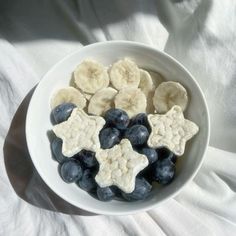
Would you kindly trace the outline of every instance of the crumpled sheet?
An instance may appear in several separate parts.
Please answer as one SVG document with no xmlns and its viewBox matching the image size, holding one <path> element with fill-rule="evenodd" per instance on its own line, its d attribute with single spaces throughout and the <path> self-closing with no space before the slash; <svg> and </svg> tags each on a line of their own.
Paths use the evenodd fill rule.
<svg viewBox="0 0 236 236">
<path fill-rule="evenodd" d="M 228 0 L 164 0 L 142 1 L 76 0 L 65 1 L 61 0 L 17 0 L 0 2 L 0 143 L 1 147 L 0 176 L 0 236 L 29 235 L 90 235 L 118 235 L 139 235 L 143 236 L 162 235 L 217 235 L 236 235 L 236 91 L 236 1 Z M 67 203 L 52 192 L 41 179 L 33 166 L 26 147 L 24 129 L 27 106 L 34 87 L 45 72 L 61 58 L 83 46 L 94 42 L 119 39 L 142 42 L 165 51 L 183 63 L 195 76 L 205 94 L 209 107 L 211 118 L 211 139 L 202 168 L 192 182 L 174 199 L 169 200 L 159 207 L 150 211 L 130 216 L 91 216 Z"/>
</svg>

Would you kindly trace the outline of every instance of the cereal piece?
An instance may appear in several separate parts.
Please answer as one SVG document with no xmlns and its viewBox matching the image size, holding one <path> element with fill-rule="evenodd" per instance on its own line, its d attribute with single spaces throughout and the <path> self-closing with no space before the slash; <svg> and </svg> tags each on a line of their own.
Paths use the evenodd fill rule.
<svg viewBox="0 0 236 236">
<path fill-rule="evenodd" d="M 97 153 L 96 157 L 100 165 L 98 173 L 95 178 L 96 182 L 98 183 L 100 187 L 105 187 L 115 185 L 125 192 L 129 193 L 133 191 L 135 187 L 135 179 L 136 175 L 148 165 L 148 160 L 146 156 L 138 153 L 134 151 L 130 142 L 128 139 L 123 139 L 119 144 L 110 149 L 102 150 Z"/>
<path fill-rule="evenodd" d="M 199 128 L 195 123 L 184 118 L 183 113 L 181 107 L 177 106 L 173 106 L 171 110 L 169 110 L 166 114 L 162 115 L 157 114 L 153 115 L 148 115 L 148 120 L 152 131 L 149 137 L 148 142 L 149 147 L 156 148 L 164 146 L 166 147 L 175 154 L 179 156 L 183 155 L 185 148 L 186 142 L 190 139 L 198 132 Z"/>
<path fill-rule="evenodd" d="M 91 116 L 87 115 L 84 111 L 78 108 L 74 108 L 71 115 L 68 120 L 59 124 L 54 126 L 53 130 L 57 137 L 61 138 L 63 142 L 62 147 L 62 152 L 64 156 L 71 157 L 83 149 L 96 152 L 100 148 L 99 135 L 100 130 L 104 127 L 105 121 L 102 117 L 95 116 Z"/>
</svg>

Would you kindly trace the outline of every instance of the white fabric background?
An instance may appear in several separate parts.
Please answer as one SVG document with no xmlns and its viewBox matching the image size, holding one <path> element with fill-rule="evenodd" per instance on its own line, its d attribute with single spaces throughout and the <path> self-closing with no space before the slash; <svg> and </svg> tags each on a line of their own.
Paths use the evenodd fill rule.
<svg viewBox="0 0 236 236">
<path fill-rule="evenodd" d="M 236 83 L 236 0 L 160 0 L 146 1 L 72 0 L 68 1 L 58 0 L 16 0 L 0 2 L 0 143 L 1 147 L 0 176 L 0 235 L 97 235 L 182 235 L 236 235 L 236 230 Z M 205 161 L 196 178 L 174 199 L 170 200 L 158 208 L 148 212 L 135 215 L 118 217 L 73 215 L 77 210 L 50 192 L 35 171 L 27 154 L 23 132 L 25 111 L 27 107 L 27 100 L 19 109 L 9 130 L 13 116 L 23 99 L 52 65 L 69 53 L 85 45 L 95 42 L 115 39 L 121 39 L 142 42 L 167 52 L 184 64 L 195 76 L 204 92 L 209 106 L 211 118 L 211 138 Z"/>
</svg>

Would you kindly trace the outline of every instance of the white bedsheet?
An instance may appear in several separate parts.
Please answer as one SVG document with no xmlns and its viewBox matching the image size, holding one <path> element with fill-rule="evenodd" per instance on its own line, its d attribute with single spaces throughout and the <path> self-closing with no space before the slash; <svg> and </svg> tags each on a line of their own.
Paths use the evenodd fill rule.
<svg viewBox="0 0 236 236">
<path fill-rule="evenodd" d="M 0 2 L 0 147 L 0 235 L 33 235 L 96 235 L 143 235 L 151 236 L 156 235 L 236 235 L 236 89 L 236 0 L 169 0 L 143 1 L 75 0 L 66 1 L 60 0 L 17 0 Z M 111 217 L 107 216 L 84 216 L 82 212 L 62 200 L 49 190 L 42 181 L 33 167 L 25 147 L 24 126 L 25 113 L 30 96 L 26 98 L 16 113 L 16 111 L 23 99 L 52 65 L 69 53 L 85 45 L 95 42 L 115 39 L 121 39 L 142 42 L 167 52 L 179 60 L 194 74 L 205 94 L 209 106 L 211 118 L 211 139 L 204 163 L 194 180 L 176 197 L 168 201 L 158 208 L 148 212 L 130 216 Z"/>
</svg>

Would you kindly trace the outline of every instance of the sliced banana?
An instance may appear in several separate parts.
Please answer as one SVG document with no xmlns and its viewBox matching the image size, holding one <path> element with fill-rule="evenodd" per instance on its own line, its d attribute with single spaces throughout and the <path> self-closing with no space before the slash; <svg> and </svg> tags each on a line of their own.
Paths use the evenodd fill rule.
<svg viewBox="0 0 236 236">
<path fill-rule="evenodd" d="M 74 77 L 76 86 L 86 93 L 93 94 L 97 91 L 108 86 L 109 82 L 109 77 L 106 68 L 101 64 L 93 60 L 84 60 L 82 63 L 77 66 L 74 72 Z"/>
<path fill-rule="evenodd" d="M 137 88 L 139 84 L 140 80 L 140 75 L 138 66 L 132 61 L 131 60 L 126 58 L 127 59 L 120 60 L 113 64 L 110 70 L 110 77 L 112 85 L 118 90 L 120 90 L 127 87 Z"/>
<path fill-rule="evenodd" d="M 169 82 L 164 82 L 159 85 L 156 89 L 153 98 L 153 104 L 158 114 L 159 113 L 164 113 L 168 111 L 175 105 L 177 105 L 181 107 L 183 111 L 186 109 L 188 102 L 188 97 L 186 89 L 179 83 L 178 82 L 168 81 Z"/>
<path fill-rule="evenodd" d="M 108 87 L 100 90 L 94 94 L 90 100 L 88 107 L 88 113 L 96 115 L 102 115 L 108 110 L 114 106 L 114 99 L 117 93 L 118 92 L 114 89 L 110 87 Z"/>
<path fill-rule="evenodd" d="M 146 105 L 147 107 L 146 97 L 144 93 L 139 89 L 133 88 L 126 88 L 121 90 L 120 90 L 118 94 L 116 96 L 114 101 L 115 105 L 115 107 L 126 111 L 130 118 L 131 118 L 137 114 L 140 113 L 146 112 Z"/>
<path fill-rule="evenodd" d="M 154 95 L 155 89 L 155 87 L 152 79 L 149 73 L 146 71 L 142 69 L 140 69 L 140 80 L 139 87 L 144 94 L 145 94 L 147 100 L 147 104 L 146 111 L 148 113 L 154 113 L 155 108 L 154 108 L 152 100 Z"/>
<path fill-rule="evenodd" d="M 149 73 L 146 71 L 142 69 L 138 70 L 140 71 L 140 80 L 139 87 L 143 93 L 147 96 L 148 95 L 150 91 L 154 89 L 154 85 L 151 77 Z"/>
<path fill-rule="evenodd" d="M 69 102 L 73 103 L 77 106 L 82 109 L 86 106 L 86 100 L 82 93 L 80 93 L 80 91 L 72 87 L 68 87 L 60 89 L 54 93 L 51 99 L 51 107 L 52 109 L 58 105 L 59 105 L 65 102 Z"/>
</svg>

